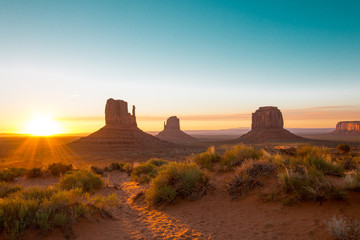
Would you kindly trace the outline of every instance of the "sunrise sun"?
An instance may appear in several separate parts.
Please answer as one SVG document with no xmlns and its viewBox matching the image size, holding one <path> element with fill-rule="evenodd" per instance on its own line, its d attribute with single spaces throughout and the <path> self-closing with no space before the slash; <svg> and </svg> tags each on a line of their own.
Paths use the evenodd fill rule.
<svg viewBox="0 0 360 240">
<path fill-rule="evenodd" d="M 61 129 L 60 125 L 57 121 L 52 119 L 51 117 L 44 115 L 38 115 L 34 117 L 26 124 L 25 133 L 30 134 L 34 136 L 50 136 L 55 134 L 59 134 L 61 133 Z"/>
</svg>

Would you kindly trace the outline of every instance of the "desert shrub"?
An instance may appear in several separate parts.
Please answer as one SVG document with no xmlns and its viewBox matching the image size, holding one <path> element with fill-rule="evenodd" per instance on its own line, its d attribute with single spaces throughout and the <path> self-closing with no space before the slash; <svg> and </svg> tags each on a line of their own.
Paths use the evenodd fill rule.
<svg viewBox="0 0 360 240">
<path fill-rule="evenodd" d="M 348 189 L 356 191 L 360 191 L 360 170 L 357 170 L 351 174 L 346 176 L 345 181 L 346 179 L 346 184 Z"/>
<path fill-rule="evenodd" d="M 141 163 L 137 166 L 132 169 L 131 176 L 131 180 L 133 181 L 137 181 L 141 183 L 148 183 L 152 178 L 156 177 L 161 166 L 168 164 L 168 161 L 166 161 L 159 159 L 151 159 L 146 162 Z"/>
<path fill-rule="evenodd" d="M 344 158 L 342 158 L 340 162 L 345 171 L 355 170 L 359 168 L 360 166 L 360 158 L 358 157 L 353 157 L 347 156 Z"/>
<path fill-rule="evenodd" d="M 300 160 L 301 162 L 302 160 L 303 164 L 309 168 L 314 168 L 320 171 L 325 174 L 328 174 L 338 176 L 343 176 L 344 174 L 344 170 L 341 164 L 338 163 L 334 161 L 332 161 L 330 156 L 329 154 L 326 158 L 315 155 L 308 154 Z"/>
<path fill-rule="evenodd" d="M 22 176 L 24 176 L 26 172 L 26 169 L 22 168 L 18 168 L 10 167 L 12 168 L 8 168 L 0 170 L 0 181 L 12 181 L 16 178 Z"/>
<path fill-rule="evenodd" d="M 286 193 L 294 193 L 297 200 L 301 201 L 306 200 L 311 200 L 320 201 L 334 199 L 344 199 L 346 196 L 345 192 L 335 189 L 324 177 L 323 173 L 314 169 L 309 170 L 311 171 L 304 171 L 303 173 L 297 172 L 290 170 L 286 170 L 279 174 L 279 178 L 283 188 Z"/>
<path fill-rule="evenodd" d="M 130 175 L 132 171 L 133 166 L 132 165 L 132 164 L 120 162 L 116 162 L 118 163 L 111 163 L 111 165 L 109 167 L 105 168 L 107 171 L 118 170 L 122 172 L 125 172 L 129 174 Z"/>
<path fill-rule="evenodd" d="M 200 197 L 205 194 L 207 189 L 208 185 L 209 178 L 204 172 L 200 170 L 199 166 L 193 163 L 176 163 L 174 162 L 161 167 L 159 174 L 153 180 L 150 184 L 149 189 L 147 190 L 145 195 L 147 203 L 151 205 L 158 205 L 164 203 L 170 203 L 174 201 L 179 198 L 184 199 L 194 200 Z"/>
<path fill-rule="evenodd" d="M 77 171 L 72 171 L 68 172 L 60 179 L 59 186 L 63 189 L 68 190 L 78 188 L 82 189 L 85 192 L 93 192 L 98 189 L 102 187 L 104 183 L 100 175 L 94 173 L 89 171 L 84 170 L 81 170 Z"/>
<path fill-rule="evenodd" d="M 160 167 L 165 164 L 168 164 L 168 161 L 162 159 L 156 158 L 150 158 L 152 159 L 148 160 L 148 163 L 152 164 L 158 167 Z"/>
<path fill-rule="evenodd" d="M 26 172 L 26 177 L 30 178 L 34 178 L 39 177 L 43 175 L 42 169 L 40 168 L 31 168 L 33 169 L 28 169 Z"/>
<path fill-rule="evenodd" d="M 8 195 L 18 191 L 22 190 L 22 187 L 18 185 L 14 185 L 4 182 L 0 182 L 0 198 L 4 198 L 8 196 Z"/>
<path fill-rule="evenodd" d="M 339 144 L 338 146 L 337 144 L 337 149 L 340 153 L 345 154 L 349 152 L 350 152 L 351 149 L 349 145 L 347 144 Z"/>
<path fill-rule="evenodd" d="M 73 170 L 73 168 L 72 164 L 55 163 L 52 164 L 48 166 L 48 170 L 50 171 L 53 176 L 59 176 L 64 174 L 69 171 Z"/>
<path fill-rule="evenodd" d="M 337 216 L 333 216 L 327 223 L 328 229 L 333 239 L 340 240 L 351 240 L 360 239 L 360 223 L 358 220 L 354 219 L 346 218 L 341 216 L 335 217 Z"/>
<path fill-rule="evenodd" d="M 228 191 L 232 198 L 238 198 L 243 196 L 253 189 L 258 186 L 262 186 L 263 182 L 258 177 L 271 176 L 276 170 L 274 164 L 266 161 L 256 161 L 252 160 L 245 163 L 239 168 L 238 168 L 234 177 L 230 182 Z"/>
<path fill-rule="evenodd" d="M 51 187 L 47 189 L 38 189 L 20 190 L 4 198 L 0 202 L 0 228 L 4 233 L 5 238 L 10 239 L 15 239 L 21 236 L 28 227 L 32 227 L 39 228 L 44 235 L 57 226 L 65 228 L 75 223 L 77 219 L 83 216 L 89 216 L 94 213 L 93 209 L 104 209 L 119 204 L 114 194 L 107 197 L 101 196 L 91 196 L 87 193 L 83 193 L 81 189 L 62 190 Z"/>
<path fill-rule="evenodd" d="M 91 165 L 90 170 L 97 174 L 102 175 L 104 173 L 104 169 L 96 166 L 92 166 Z"/>
<path fill-rule="evenodd" d="M 294 172 L 298 172 L 302 173 L 305 170 L 312 171 L 313 169 L 329 175 L 342 176 L 344 175 L 344 169 L 342 164 L 332 160 L 331 156 L 327 148 L 307 145 L 305 145 L 296 149 L 296 156 L 292 157 L 293 156 L 288 156 L 280 155 L 273 157 L 275 163 L 281 168 L 285 168 Z"/>
<path fill-rule="evenodd" d="M 310 145 L 302 145 L 296 149 L 296 156 L 303 157 L 307 156 L 308 155 L 313 155 L 318 156 L 320 157 L 325 156 L 329 154 L 329 150 L 325 147 L 321 147 Z"/>
<path fill-rule="evenodd" d="M 193 161 L 200 166 L 209 170 L 212 170 L 214 164 L 220 161 L 221 158 L 220 157 L 215 150 L 216 149 L 212 146 L 207 149 L 207 151 L 193 156 Z"/>
<path fill-rule="evenodd" d="M 256 160 L 260 159 L 263 155 L 263 151 L 255 148 L 251 146 L 240 145 L 236 145 L 238 146 L 235 146 L 231 149 L 226 150 L 226 151 L 223 157 L 220 162 L 221 166 L 225 166 L 229 169 L 231 169 L 242 164 L 245 160 L 249 160 L 251 159 Z"/>
</svg>

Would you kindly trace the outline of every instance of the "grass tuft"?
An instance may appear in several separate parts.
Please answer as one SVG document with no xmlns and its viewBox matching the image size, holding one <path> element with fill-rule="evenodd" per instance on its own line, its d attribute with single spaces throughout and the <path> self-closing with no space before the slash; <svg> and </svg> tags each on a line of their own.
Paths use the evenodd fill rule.
<svg viewBox="0 0 360 240">
<path fill-rule="evenodd" d="M 141 183 L 146 183 L 150 182 L 150 180 L 157 176 L 159 170 L 161 166 L 166 165 L 170 162 L 160 159 L 151 159 L 147 161 L 142 163 L 141 163 L 132 169 L 131 176 L 131 180 L 133 181 L 137 181 Z"/>
<path fill-rule="evenodd" d="M 358 220 L 354 219 L 347 218 L 340 216 L 333 216 L 327 223 L 328 228 L 331 235 L 333 239 L 340 240 L 351 240 L 360 239 L 360 223 Z"/>
<path fill-rule="evenodd" d="M 199 198 L 205 194 L 207 189 L 208 185 L 209 178 L 204 172 L 200 170 L 199 166 L 193 163 L 177 163 L 173 162 L 166 165 L 162 166 L 158 175 L 153 180 L 150 184 L 149 188 L 145 195 L 147 203 L 151 205 L 157 205 L 165 203 L 169 203 L 174 202 L 177 198 L 185 199 L 194 200 Z"/>
<path fill-rule="evenodd" d="M 234 177 L 230 182 L 228 190 L 233 199 L 239 198 L 245 195 L 253 189 L 258 186 L 262 186 L 263 182 L 258 177 L 271 176 L 276 170 L 275 166 L 271 163 L 266 161 L 256 161 L 252 160 L 245 163 L 239 168 L 238 168 Z"/>
<path fill-rule="evenodd" d="M 67 190 L 78 188 L 82 189 L 85 192 L 93 192 L 98 189 L 102 187 L 104 183 L 100 175 L 94 173 L 90 171 L 84 170 L 78 170 L 80 171 L 75 171 L 67 172 L 61 179 L 59 183 L 60 188 Z"/>
<path fill-rule="evenodd" d="M 212 169 L 215 163 L 219 162 L 221 158 L 220 157 L 215 150 L 216 149 L 212 146 L 207 149 L 207 151 L 193 156 L 193 161 L 200 166 L 209 170 L 213 170 Z"/>
<path fill-rule="evenodd" d="M 69 171 L 73 170 L 73 168 L 72 164 L 55 163 L 48 165 L 48 169 L 53 176 L 60 176 L 64 174 Z"/>
<path fill-rule="evenodd" d="M 224 168 L 224 166 L 228 169 L 232 169 L 237 166 L 240 166 L 244 161 L 249 160 L 259 160 L 263 155 L 263 151 L 255 148 L 251 146 L 240 145 L 236 145 L 238 146 L 235 146 L 231 149 L 226 150 L 226 151 L 220 163 Z"/>
</svg>

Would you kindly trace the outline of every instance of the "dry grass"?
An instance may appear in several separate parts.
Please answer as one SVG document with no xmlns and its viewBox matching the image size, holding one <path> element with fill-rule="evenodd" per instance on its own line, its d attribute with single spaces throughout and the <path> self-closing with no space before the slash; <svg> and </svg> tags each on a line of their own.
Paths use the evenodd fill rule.
<svg viewBox="0 0 360 240">
<path fill-rule="evenodd" d="M 334 239 L 339 240 L 356 240 L 360 239 L 360 223 L 358 220 L 354 219 L 347 218 L 340 216 L 333 216 L 327 223 L 328 228 L 331 235 Z"/>
</svg>

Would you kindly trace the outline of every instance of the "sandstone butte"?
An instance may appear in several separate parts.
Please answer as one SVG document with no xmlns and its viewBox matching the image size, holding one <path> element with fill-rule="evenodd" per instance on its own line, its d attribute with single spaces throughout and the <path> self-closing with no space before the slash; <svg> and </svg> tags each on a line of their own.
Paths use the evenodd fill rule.
<svg viewBox="0 0 360 240">
<path fill-rule="evenodd" d="M 125 149 L 142 149 L 155 148 L 170 147 L 174 144 L 163 141 L 141 130 L 137 126 L 135 111 L 135 106 L 132 107 L 132 115 L 128 111 L 128 103 L 122 100 L 115 100 L 111 98 L 107 100 L 105 110 L 105 126 L 86 137 L 81 138 L 76 142 L 81 144 L 112 145 L 116 145 L 116 147 L 122 147 Z"/>
<path fill-rule="evenodd" d="M 197 141 L 197 139 L 187 134 L 180 129 L 180 120 L 176 116 L 172 116 L 167 119 L 166 124 L 164 121 L 164 130 L 159 133 L 159 134 L 155 136 L 159 138 L 159 139 L 171 142 L 178 143 L 193 142 Z"/>
<path fill-rule="evenodd" d="M 336 130 L 331 134 L 344 135 L 360 135 L 360 121 L 341 121 L 336 124 Z"/>
<path fill-rule="evenodd" d="M 301 141 L 305 140 L 305 139 L 294 134 L 283 128 L 284 123 L 282 114 L 280 110 L 276 107 L 270 106 L 261 107 L 252 114 L 252 122 L 251 131 L 242 136 L 237 140 L 244 142 L 264 142 L 287 141 Z"/>
</svg>

